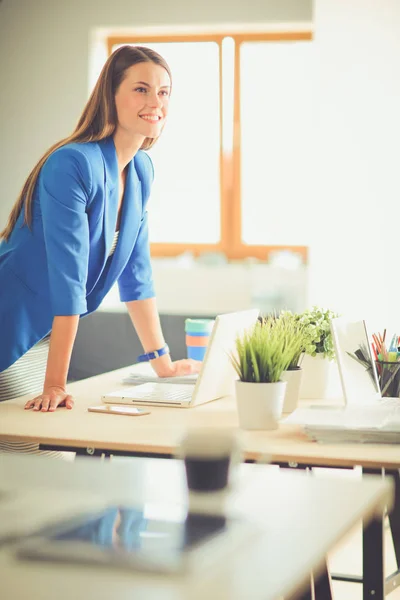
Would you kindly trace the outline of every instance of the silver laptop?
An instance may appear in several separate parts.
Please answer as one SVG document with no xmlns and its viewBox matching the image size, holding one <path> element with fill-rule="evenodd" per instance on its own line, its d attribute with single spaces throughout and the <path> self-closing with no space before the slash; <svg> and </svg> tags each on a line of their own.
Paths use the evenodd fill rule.
<svg viewBox="0 0 400 600">
<path fill-rule="evenodd" d="M 236 337 L 254 325 L 259 315 L 258 308 L 245 311 L 225 314 L 217 316 L 213 328 L 199 375 L 195 384 L 155 383 L 151 382 L 131 387 L 126 387 L 102 396 L 101 401 L 108 404 L 132 404 L 189 407 L 195 406 L 230 395 L 234 393 L 234 382 L 237 377 L 236 373 L 230 362 L 229 353 L 234 350 Z"/>
</svg>

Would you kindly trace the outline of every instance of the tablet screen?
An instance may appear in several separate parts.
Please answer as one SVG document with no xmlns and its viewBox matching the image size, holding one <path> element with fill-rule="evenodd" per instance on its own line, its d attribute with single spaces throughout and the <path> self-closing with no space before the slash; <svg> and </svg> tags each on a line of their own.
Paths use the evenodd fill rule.
<svg viewBox="0 0 400 600">
<path fill-rule="evenodd" d="M 84 541 L 99 547 L 116 549 L 127 552 L 141 550 L 150 552 L 167 551 L 182 551 L 202 542 L 208 537 L 221 532 L 225 527 L 225 518 L 221 516 L 203 515 L 187 515 L 183 518 L 177 519 L 166 519 L 145 518 L 142 511 L 134 508 L 114 508 L 109 509 L 99 516 L 89 516 L 86 522 L 82 523 L 77 526 L 56 532 L 50 533 L 48 537 L 54 541 Z"/>
<path fill-rule="evenodd" d="M 101 513 L 92 514 L 71 523 L 64 522 L 43 531 L 20 547 L 18 552 L 19 556 L 24 558 L 59 561 L 83 562 L 121 566 L 157 571 L 180 571 L 183 567 L 183 560 L 192 549 L 201 548 L 206 542 L 219 536 L 227 530 L 228 522 L 224 516 L 191 514 L 169 515 L 165 518 L 144 517 L 144 511 L 137 508 L 127 507 L 111 507 Z"/>
</svg>

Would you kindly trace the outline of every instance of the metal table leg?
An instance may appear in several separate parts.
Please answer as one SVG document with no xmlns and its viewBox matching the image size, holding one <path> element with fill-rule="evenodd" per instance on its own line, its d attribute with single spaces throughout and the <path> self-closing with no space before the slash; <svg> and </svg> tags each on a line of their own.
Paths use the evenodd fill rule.
<svg viewBox="0 0 400 600">
<path fill-rule="evenodd" d="M 385 596 L 384 556 L 384 546 L 383 542 L 384 538 L 383 515 L 379 518 L 376 518 L 367 525 L 363 525 L 363 600 L 384 600 Z M 381 470 L 362 468 L 363 474 L 380 474 Z"/>
</svg>

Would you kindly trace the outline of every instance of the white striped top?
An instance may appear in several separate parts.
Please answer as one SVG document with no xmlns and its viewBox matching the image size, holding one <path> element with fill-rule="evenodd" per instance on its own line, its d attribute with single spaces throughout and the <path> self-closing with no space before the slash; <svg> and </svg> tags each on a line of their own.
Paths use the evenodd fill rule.
<svg viewBox="0 0 400 600">
<path fill-rule="evenodd" d="M 12 365 L 4 371 L 0 373 L 0 402 L 27 394 L 40 394 L 43 389 L 49 346 L 49 337 L 46 337 L 35 345 Z M 45 451 L 39 451 L 39 445 L 36 443 L 20 441 L 6 441 L 0 441 L 0 456 L 2 452 L 21 452 L 25 453 L 45 455 L 57 458 L 62 457 L 63 453 L 59 452 Z"/>
<path fill-rule="evenodd" d="M 27 394 L 41 393 L 43 389 L 49 346 L 49 336 L 40 341 L 29 350 L 13 364 L 4 371 L 0 373 L 0 402 L 6 400 Z"/>
<path fill-rule="evenodd" d="M 119 231 L 115 231 L 114 236 L 113 242 L 108 256 L 109 257 L 113 255 L 115 251 L 117 244 L 119 236 Z"/>
</svg>

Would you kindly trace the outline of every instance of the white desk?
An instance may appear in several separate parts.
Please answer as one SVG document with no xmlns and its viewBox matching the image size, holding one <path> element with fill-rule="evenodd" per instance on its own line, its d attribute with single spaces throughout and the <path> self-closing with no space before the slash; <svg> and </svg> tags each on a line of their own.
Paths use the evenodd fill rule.
<svg viewBox="0 0 400 600">
<path fill-rule="evenodd" d="M 136 418 L 89 413 L 87 407 L 101 403 L 100 394 L 123 387 L 122 378 L 132 371 L 131 366 L 73 383 L 68 388 L 75 398 L 74 410 L 60 409 L 53 413 L 41 413 L 23 410 L 24 404 L 32 395 L 0 403 L 0 440 L 35 442 L 65 449 L 88 451 L 92 453 L 96 450 L 122 454 L 144 453 L 150 455 L 169 455 L 174 453 L 181 438 L 188 428 L 202 426 L 238 428 L 238 419 L 234 397 L 218 400 L 190 409 L 163 407 L 150 407 L 151 415 Z M 266 453 L 273 461 L 282 463 L 295 462 L 300 464 L 336 467 L 351 467 L 359 465 L 370 468 L 400 469 L 400 454 L 398 445 L 348 444 L 320 444 L 310 441 L 298 425 L 282 425 L 275 431 L 242 431 L 244 458 L 257 460 Z"/>
<path fill-rule="evenodd" d="M 250 542 L 227 551 L 226 556 L 207 573 L 171 577 L 151 576 L 89 567 L 16 561 L 10 548 L 3 547 L 0 552 L 0 583 L 6 600 L 92 600 L 130 600 L 134 598 L 149 600 L 276 600 L 282 596 L 290 597 L 306 586 L 309 573 L 323 568 L 325 555 L 361 518 L 368 522 L 393 500 L 393 490 L 390 481 L 372 477 L 362 481 L 315 478 L 299 472 L 280 472 L 274 469 L 252 465 L 242 465 L 236 491 L 230 498 L 227 510 L 251 517 L 258 525 L 261 534 Z M 36 486 L 45 492 L 46 485 L 79 493 L 89 487 L 98 498 L 123 502 L 145 499 L 149 502 L 181 503 L 186 501 L 184 472 L 182 462 L 151 459 L 122 459 L 106 462 L 82 458 L 72 463 L 36 457 L 3 457 L 0 461 L 0 480 L 22 490 Z"/>
</svg>

